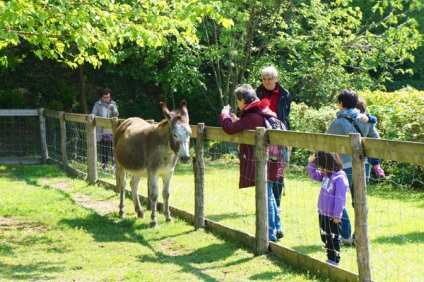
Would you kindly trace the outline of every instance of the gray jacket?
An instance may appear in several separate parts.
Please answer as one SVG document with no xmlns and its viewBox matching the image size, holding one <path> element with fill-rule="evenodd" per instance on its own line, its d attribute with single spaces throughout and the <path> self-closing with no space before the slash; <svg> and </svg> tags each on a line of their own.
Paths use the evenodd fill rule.
<svg viewBox="0 0 424 282">
<path fill-rule="evenodd" d="M 114 117 L 118 117 L 119 114 L 118 109 L 116 102 L 111 100 L 109 103 L 106 103 L 101 99 L 94 104 L 92 111 L 92 114 L 99 117 L 110 118 Z M 98 126 L 96 128 L 96 138 L 98 142 L 101 141 L 103 135 L 106 135 L 111 137 L 112 133 L 112 130 L 108 128 L 105 128 Z M 113 110 L 107 108 L 111 103 L 113 106 Z"/>
<path fill-rule="evenodd" d="M 360 119 L 360 112 L 355 107 L 350 109 L 344 110 L 337 112 L 337 119 L 333 120 L 330 125 L 326 133 L 328 134 L 343 135 L 348 135 L 351 133 L 359 133 L 351 123 L 343 117 L 349 117 L 354 120 L 357 125 L 361 131 L 364 137 L 375 138 L 379 138 L 378 132 L 375 128 L 375 124 L 371 123 L 362 123 Z M 351 155 L 341 154 L 343 169 L 350 168 L 352 167 L 352 159 Z M 368 163 L 368 159 L 365 157 L 365 163 Z"/>
</svg>

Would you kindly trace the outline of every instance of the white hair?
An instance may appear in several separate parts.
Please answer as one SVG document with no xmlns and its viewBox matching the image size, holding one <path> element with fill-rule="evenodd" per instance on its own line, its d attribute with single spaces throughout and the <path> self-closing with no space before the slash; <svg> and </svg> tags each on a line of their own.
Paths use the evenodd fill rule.
<svg viewBox="0 0 424 282">
<path fill-rule="evenodd" d="M 269 67 L 265 67 L 262 71 L 262 77 L 266 75 L 270 75 L 274 78 L 278 77 L 278 73 L 275 67 L 271 66 L 267 66 Z"/>
</svg>

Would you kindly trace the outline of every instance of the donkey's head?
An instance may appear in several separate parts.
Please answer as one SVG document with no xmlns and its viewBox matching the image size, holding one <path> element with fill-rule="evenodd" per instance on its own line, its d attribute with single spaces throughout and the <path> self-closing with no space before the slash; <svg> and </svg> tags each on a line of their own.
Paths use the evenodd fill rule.
<svg viewBox="0 0 424 282">
<path fill-rule="evenodd" d="M 181 103 L 181 109 L 179 110 L 169 111 L 167 107 L 166 103 L 162 102 L 160 104 L 162 108 L 163 113 L 167 120 L 171 125 L 171 129 L 172 135 L 170 138 L 170 146 L 174 153 L 178 155 L 180 162 L 184 164 L 190 160 L 189 149 L 189 145 L 191 130 L 189 123 L 189 117 L 186 105 L 186 101 L 184 99 Z"/>
</svg>

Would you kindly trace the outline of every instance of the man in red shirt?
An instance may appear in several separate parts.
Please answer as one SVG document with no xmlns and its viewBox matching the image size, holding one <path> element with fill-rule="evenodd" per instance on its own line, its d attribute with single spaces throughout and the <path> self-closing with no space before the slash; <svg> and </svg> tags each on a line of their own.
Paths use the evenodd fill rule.
<svg viewBox="0 0 424 282">
<path fill-rule="evenodd" d="M 263 84 L 256 89 L 256 94 L 260 100 L 267 99 L 270 104 L 269 108 L 277 114 L 278 119 L 282 121 L 285 125 L 288 131 L 290 130 L 289 115 L 290 111 L 291 99 L 291 95 L 288 90 L 279 85 L 277 81 L 278 79 L 278 73 L 275 67 L 270 66 L 263 69 L 261 73 L 262 81 Z M 279 211 L 281 211 L 280 207 L 281 197 L 283 191 L 284 183 L 284 178 L 281 178 L 278 182 L 274 183 L 273 192 L 274 196 L 276 200 Z M 287 167 L 289 163 L 289 149 L 286 147 L 284 147 L 284 166 Z"/>
</svg>

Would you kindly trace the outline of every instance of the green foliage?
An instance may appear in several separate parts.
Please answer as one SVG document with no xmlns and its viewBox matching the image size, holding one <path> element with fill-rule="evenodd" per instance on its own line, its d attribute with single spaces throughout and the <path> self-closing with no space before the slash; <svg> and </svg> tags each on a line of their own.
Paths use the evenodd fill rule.
<svg viewBox="0 0 424 282">
<path fill-rule="evenodd" d="M 424 92 L 409 88 L 393 92 L 369 91 L 362 91 L 357 94 L 366 100 L 367 104 L 367 112 L 377 117 L 378 122 L 376 126 L 381 138 L 392 140 L 424 142 Z M 290 121 L 292 126 L 292 130 L 308 132 L 325 133 L 331 121 L 335 119 L 337 110 L 336 104 L 316 109 L 308 106 L 302 103 L 300 104 L 293 103 L 290 115 Z M 382 165 L 392 180 L 400 183 L 405 182 L 409 183 L 413 182 L 412 186 L 417 187 L 422 187 L 422 180 L 424 180 L 424 172 L 422 167 L 410 164 L 400 164 L 395 162 L 383 160 Z M 294 165 L 302 166 L 310 154 L 310 150 L 294 148 L 292 152 L 291 163 Z"/>
<path fill-rule="evenodd" d="M 11 0 L 13 1 L 2 1 L 0 5 L 0 50 L 26 43 L 30 45 L 33 53 L 41 59 L 47 58 L 62 62 L 73 68 L 86 62 L 96 67 L 100 66 L 104 60 L 113 63 L 119 62 L 122 58 L 120 46 L 128 42 L 132 42 L 141 47 L 155 48 L 166 45 L 169 40 L 177 42 L 182 45 L 191 45 L 197 42 L 196 31 L 196 26 L 203 16 L 210 14 L 220 24 L 227 26 L 231 24 L 230 20 L 223 19 L 216 11 L 217 3 L 207 4 L 195 1 L 189 2 L 176 0 L 172 1 L 160 1 L 154 0 L 117 2 L 106 0 L 92 2 L 82 1 L 54 1 L 47 4 L 37 1 Z M 1 57 L 1 63 L 6 66 L 10 57 Z"/>
<path fill-rule="evenodd" d="M 410 88 L 406 88 L 395 92 L 385 92 L 377 91 L 373 92 L 367 91 L 359 92 L 358 95 L 366 99 L 368 112 L 377 117 L 378 121 L 377 127 L 381 138 L 396 140 L 420 142 L 424 142 L 424 118 L 424 92 L 415 90 Z"/>
<path fill-rule="evenodd" d="M 22 89 L 0 89 L 0 108 L 3 109 L 21 109 L 25 108 L 25 93 L 22 92 Z"/>
</svg>

